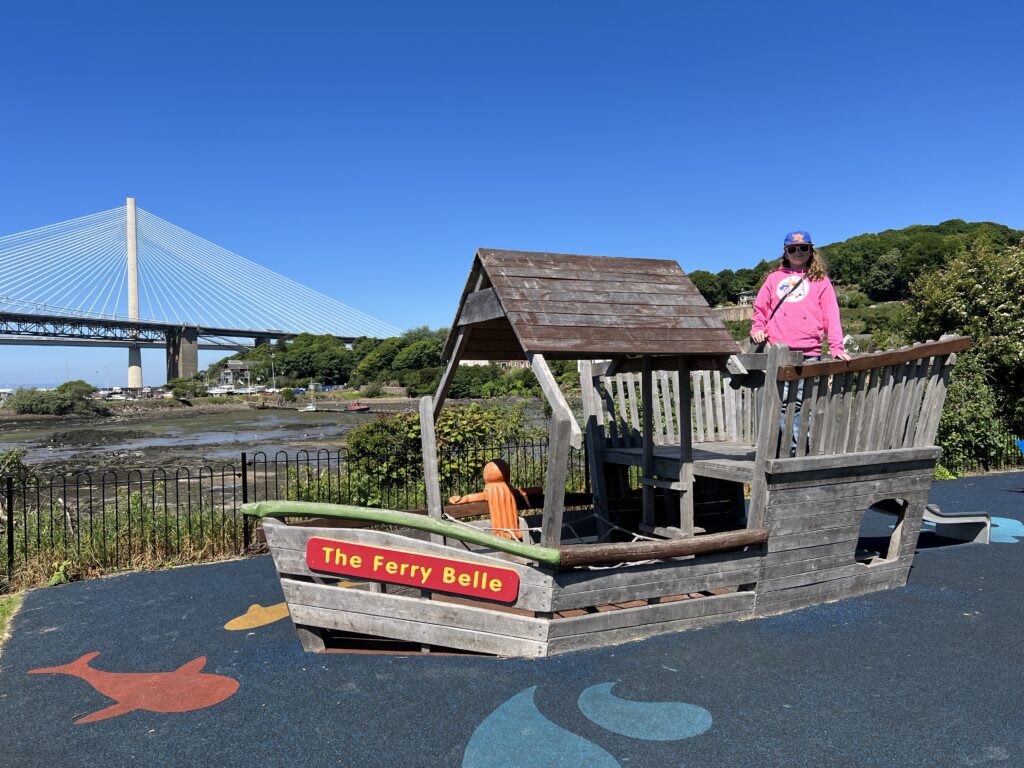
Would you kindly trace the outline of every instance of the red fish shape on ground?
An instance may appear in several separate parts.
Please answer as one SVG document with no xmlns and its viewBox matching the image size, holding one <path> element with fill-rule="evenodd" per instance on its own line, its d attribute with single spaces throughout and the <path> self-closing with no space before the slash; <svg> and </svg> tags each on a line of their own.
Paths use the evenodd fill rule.
<svg viewBox="0 0 1024 768">
<path fill-rule="evenodd" d="M 238 681 L 225 676 L 201 672 L 207 657 L 199 657 L 170 672 L 142 673 L 119 673 L 97 670 L 90 667 L 89 662 L 98 656 L 100 652 L 91 652 L 66 665 L 30 670 L 29 674 L 64 674 L 81 678 L 102 694 L 115 700 L 115 704 L 75 720 L 76 724 L 95 722 L 139 710 L 167 713 L 191 711 L 208 707 L 224 701 L 235 693 L 239 686 Z"/>
</svg>

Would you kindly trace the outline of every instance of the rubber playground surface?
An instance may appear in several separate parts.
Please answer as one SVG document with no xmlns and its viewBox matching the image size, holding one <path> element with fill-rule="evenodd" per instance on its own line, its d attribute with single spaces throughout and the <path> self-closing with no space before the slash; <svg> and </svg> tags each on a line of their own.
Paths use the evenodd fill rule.
<svg viewBox="0 0 1024 768">
<path fill-rule="evenodd" d="M 992 544 L 949 544 L 924 531 L 908 586 L 774 617 L 726 624 L 538 661 L 460 655 L 305 654 L 279 605 L 284 600 L 269 557 L 110 578 L 28 593 L 0 658 L 0 766 L 403 766 L 561 766 L 815 766 L 1024 766 L 1021 692 L 1024 688 L 1024 472 L 934 483 L 931 499 L 946 511 L 990 513 L 996 519 Z"/>
</svg>

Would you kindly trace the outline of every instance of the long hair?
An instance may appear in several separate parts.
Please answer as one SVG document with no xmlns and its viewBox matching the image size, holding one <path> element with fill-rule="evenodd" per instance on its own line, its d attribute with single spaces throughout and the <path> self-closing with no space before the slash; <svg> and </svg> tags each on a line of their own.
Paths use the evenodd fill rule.
<svg viewBox="0 0 1024 768">
<path fill-rule="evenodd" d="M 812 282 L 819 281 L 827 276 L 827 266 L 819 251 L 811 245 L 811 254 L 808 260 L 806 271 L 807 279 Z M 780 261 L 778 268 L 792 269 L 784 249 Z"/>
</svg>

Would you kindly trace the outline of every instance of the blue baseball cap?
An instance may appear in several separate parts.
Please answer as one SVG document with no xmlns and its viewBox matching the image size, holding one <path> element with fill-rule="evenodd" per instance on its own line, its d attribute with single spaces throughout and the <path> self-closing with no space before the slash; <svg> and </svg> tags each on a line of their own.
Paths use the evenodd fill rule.
<svg viewBox="0 0 1024 768">
<path fill-rule="evenodd" d="M 809 233 L 805 231 L 794 231 L 786 234 L 784 241 L 784 246 L 787 246 L 797 244 L 814 244 Z"/>
</svg>

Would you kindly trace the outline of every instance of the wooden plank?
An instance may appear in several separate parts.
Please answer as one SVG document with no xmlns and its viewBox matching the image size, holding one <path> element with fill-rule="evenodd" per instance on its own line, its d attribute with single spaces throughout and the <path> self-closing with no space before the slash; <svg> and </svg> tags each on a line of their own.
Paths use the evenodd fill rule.
<svg viewBox="0 0 1024 768">
<path fill-rule="evenodd" d="M 570 419 L 556 410 L 552 416 L 549 434 L 545 503 L 541 527 L 541 546 L 557 547 L 561 541 L 562 521 L 564 509 L 564 496 L 571 440 L 571 432 Z"/>
<path fill-rule="evenodd" d="M 815 389 L 819 379 L 806 379 L 804 383 L 804 389 L 800 412 L 800 420 L 796 442 L 795 457 L 807 456 L 809 445 L 808 439 L 811 425 L 814 419 L 815 401 Z M 798 386 L 791 383 L 791 387 Z"/>
<path fill-rule="evenodd" d="M 442 520 L 442 502 L 440 492 L 435 432 L 434 427 L 434 409 L 432 399 L 429 395 L 420 399 L 419 414 L 421 437 L 421 443 L 424 471 L 424 478 L 428 512 L 429 516 L 438 520 Z M 431 533 L 430 540 L 436 544 L 441 544 L 445 541 L 443 535 Z"/>
<path fill-rule="evenodd" d="M 855 452 L 861 430 L 864 426 L 864 406 L 866 398 L 866 379 L 869 371 L 860 371 L 855 374 L 853 390 L 849 407 L 850 415 L 849 425 L 846 440 L 843 446 L 843 452 Z"/>
<path fill-rule="evenodd" d="M 932 447 L 905 448 L 849 454 L 837 454 L 818 456 L 808 456 L 797 459 L 774 459 L 766 461 L 765 468 L 768 473 L 774 475 L 781 475 L 819 470 L 845 469 L 877 465 L 887 467 L 893 472 L 900 471 L 898 465 L 904 462 L 916 462 L 936 459 L 942 454 L 939 449 Z"/>
<path fill-rule="evenodd" d="M 516 325 L 559 327 L 593 327 L 647 329 L 684 329 L 707 330 L 722 329 L 722 324 L 716 317 L 707 315 L 707 310 L 699 307 L 686 307 L 668 314 L 663 312 L 649 315 L 637 315 L 623 308 L 617 313 L 593 314 L 561 312 L 540 312 L 533 310 L 509 310 L 508 315 Z"/>
<path fill-rule="evenodd" d="M 846 444 L 849 437 L 854 383 L 856 379 L 857 372 L 850 372 L 835 378 L 841 378 L 841 393 L 838 405 L 837 422 L 837 427 L 833 452 L 841 454 L 846 452 Z"/>
<path fill-rule="evenodd" d="M 796 401 L 798 392 L 796 383 L 789 383 L 786 388 L 784 404 L 784 413 L 783 426 L 781 431 L 779 453 L 780 456 L 788 456 L 793 440 L 794 423 L 796 416 Z"/>
<path fill-rule="evenodd" d="M 701 591 L 726 587 L 736 587 L 757 582 L 760 571 L 760 558 L 747 557 L 743 560 L 733 563 L 716 563 L 692 569 L 687 568 L 677 560 L 658 564 L 667 567 L 655 572 L 634 573 L 632 580 L 610 583 L 594 580 L 577 585 L 572 589 L 556 589 L 552 603 L 555 611 L 680 594 L 688 594 Z"/>
<path fill-rule="evenodd" d="M 732 621 L 741 621 L 752 617 L 751 609 L 745 607 L 740 610 L 732 612 L 714 613 L 684 618 L 679 620 L 652 623 L 637 627 L 588 633 L 553 639 L 548 643 L 548 654 L 552 655 L 601 647 L 639 640 L 663 634 L 679 632 Z"/>
<path fill-rule="evenodd" d="M 858 579 L 870 572 L 875 580 L 889 581 L 878 574 L 886 573 L 890 574 L 901 573 L 904 578 L 910 567 L 910 563 L 893 560 L 870 565 L 858 562 L 853 562 L 843 566 L 762 580 L 759 584 L 759 593 L 764 595 L 785 590 L 823 585 L 833 585 L 833 589 L 824 589 L 823 592 L 838 591 L 834 589 L 834 582 L 849 579 Z"/>
<path fill-rule="evenodd" d="M 765 470 L 765 463 L 769 456 L 773 458 L 777 456 L 778 426 L 778 417 L 781 407 L 781 393 L 776 374 L 781 356 L 789 351 L 785 345 L 776 345 L 769 348 L 765 383 L 758 431 L 750 501 L 747 516 L 748 528 L 755 528 L 764 525 L 768 493 L 768 480 Z"/>
<path fill-rule="evenodd" d="M 511 300 L 522 301 L 517 311 L 541 311 L 542 307 L 533 308 L 533 302 L 557 302 L 563 308 L 572 307 L 575 312 L 585 314 L 578 306 L 585 304 L 599 304 L 609 307 L 615 306 L 626 307 L 633 305 L 638 306 L 684 307 L 691 306 L 706 308 L 706 301 L 699 295 L 658 293 L 646 291 L 646 284 L 630 284 L 630 290 L 620 290 L 610 287 L 605 290 L 567 292 L 565 288 L 549 287 L 542 288 L 500 287 L 498 291 L 502 304 L 509 308 Z"/>
<path fill-rule="evenodd" d="M 885 589 L 906 584 L 907 567 L 894 569 L 874 569 L 870 566 L 863 566 L 863 572 L 855 575 L 824 581 L 809 585 L 776 590 L 759 591 L 755 602 L 755 613 L 760 614 L 760 609 L 764 606 L 787 602 L 800 598 L 815 597 L 817 602 L 825 602 L 852 596 L 876 589 Z"/>
<path fill-rule="evenodd" d="M 703 386 L 703 377 L 702 372 L 694 372 L 691 376 L 691 383 L 693 395 L 694 415 L 692 426 L 693 439 L 697 442 L 703 442 L 714 439 L 706 428 L 705 413 L 709 405 L 706 400 L 706 390 Z"/>
<path fill-rule="evenodd" d="M 549 629 L 550 640 L 622 629 L 635 629 L 665 622 L 724 613 L 734 613 L 752 608 L 754 601 L 753 592 L 738 592 L 695 599 L 669 602 L 560 619 L 552 622 Z"/>
<path fill-rule="evenodd" d="M 622 374 L 625 384 L 626 400 L 628 407 L 629 419 L 632 429 L 632 440 L 634 445 L 640 445 L 642 441 L 641 425 L 637 403 L 638 397 L 638 384 L 636 375 L 631 374 Z"/>
<path fill-rule="evenodd" d="M 547 655 L 547 643 L 492 633 L 401 619 L 395 619 L 377 615 L 338 611 L 310 606 L 296 605 L 292 611 L 293 619 L 320 627 L 412 642 L 504 656 L 517 656 L 531 658 L 538 658 Z"/>
<path fill-rule="evenodd" d="M 718 355 L 727 353 L 731 340 L 723 338 L 719 340 L 684 338 L 673 340 L 651 339 L 645 336 L 605 339 L 596 339 L 589 336 L 577 337 L 565 337 L 539 338 L 531 336 L 526 328 L 520 337 L 521 347 L 528 352 L 544 354 L 548 359 L 576 359 L 599 358 L 617 355 L 645 354 L 658 355 Z"/>
<path fill-rule="evenodd" d="M 653 369 L 650 374 L 651 378 L 650 387 L 650 391 L 643 398 L 650 397 L 652 406 L 653 431 L 652 436 L 653 442 L 660 445 L 666 443 L 666 426 L 662 411 L 662 404 L 660 395 L 658 389 L 658 384 L 654 377 Z"/>
<path fill-rule="evenodd" d="M 464 326 L 491 320 L 505 316 L 505 312 L 500 303 L 493 287 L 470 293 L 464 300 L 459 314 L 458 325 Z"/>
<path fill-rule="evenodd" d="M 911 465 L 911 470 L 892 473 L 878 472 L 863 478 L 850 477 L 840 473 L 823 477 L 814 472 L 807 475 L 793 475 L 800 480 L 787 484 L 772 484 L 773 500 L 784 494 L 791 494 L 795 492 L 809 500 L 816 500 L 830 502 L 848 495 L 865 495 L 877 492 L 896 496 L 929 487 L 932 481 L 934 462 L 923 466 Z"/>
<path fill-rule="evenodd" d="M 480 248 L 477 252 L 478 258 L 489 267 L 510 266 L 551 266 L 555 265 L 582 271 L 604 270 L 647 273 L 654 275 L 677 275 L 683 273 L 679 265 L 675 260 L 611 256 L 603 256 L 508 250 L 502 249 Z"/>
<path fill-rule="evenodd" d="M 591 301 L 567 302 L 564 295 L 560 298 L 556 296 L 548 299 L 526 298 L 513 298 L 508 295 L 515 292 L 514 287 L 503 291 L 501 297 L 502 304 L 509 314 L 528 314 L 547 315 L 557 317 L 570 315 L 582 318 L 577 324 L 588 325 L 594 323 L 602 324 L 619 322 L 609 318 L 656 319 L 668 317 L 703 319 L 707 327 L 720 327 L 720 322 L 703 303 L 694 303 L 663 305 L 636 304 L 631 306 L 618 303 L 609 304 Z M 560 324 L 554 321 L 546 324 Z"/>
<path fill-rule="evenodd" d="M 885 423 L 888 416 L 888 402 L 891 395 L 893 381 L 896 369 L 892 366 L 886 366 L 880 370 L 878 390 L 875 400 L 875 407 L 868 425 L 868 433 L 861 450 L 869 451 L 876 450 L 882 447 L 885 431 Z"/>
<path fill-rule="evenodd" d="M 676 442 L 677 438 L 677 433 L 675 423 L 674 401 L 672 397 L 671 386 L 668 373 L 664 371 L 658 371 L 656 375 L 660 394 L 660 398 L 664 406 L 665 432 L 665 444 L 670 445 Z"/>
<path fill-rule="evenodd" d="M 633 446 L 637 445 L 634 439 L 634 432 L 626 397 L 626 385 L 622 374 L 616 374 L 612 379 L 617 395 L 617 407 L 616 411 L 621 428 L 621 432 L 622 444 Z"/>
<path fill-rule="evenodd" d="M 570 444 L 578 450 L 582 445 L 582 432 L 542 354 L 534 354 L 529 356 L 531 367 L 553 412 L 560 413 L 568 421 L 570 429 Z"/>
<path fill-rule="evenodd" d="M 970 347 L 972 341 L 970 336 L 960 336 L 934 342 L 928 342 L 893 351 L 881 352 L 855 356 L 849 361 L 838 360 L 809 363 L 802 366 L 784 366 L 779 370 L 778 377 L 779 381 L 790 381 L 816 376 L 842 374 L 891 365 L 901 365 L 924 357 L 954 353 L 963 351 Z"/>
<path fill-rule="evenodd" d="M 601 379 L 604 389 L 603 393 L 599 391 L 603 404 L 609 415 L 609 439 L 610 445 L 618 447 L 626 445 L 625 436 L 619 434 L 619 414 L 621 410 L 621 406 L 617 409 L 613 385 L 614 377 L 605 377 Z"/>
<path fill-rule="evenodd" d="M 830 381 L 828 375 L 806 380 L 814 383 L 814 392 L 810 393 L 812 417 L 814 427 L 810 434 L 810 445 L 808 451 L 808 455 L 821 455 L 824 450 L 824 436 L 828 433 L 824 427 L 825 423 Z"/>
<path fill-rule="evenodd" d="M 520 284 L 523 280 L 532 279 L 579 281 L 607 284 L 614 284 L 623 282 L 660 283 L 677 286 L 692 292 L 698 292 L 696 288 L 685 276 L 680 268 L 674 272 L 658 270 L 650 271 L 642 268 L 638 270 L 627 270 L 619 268 L 598 269 L 594 268 L 581 269 L 556 263 L 542 265 L 517 265 L 501 264 L 488 266 L 488 273 L 493 281 L 498 281 L 499 277 L 508 279 L 504 282 L 512 284 Z"/>
<path fill-rule="evenodd" d="M 938 377 L 931 385 L 929 395 L 923 408 L 926 418 L 925 424 L 920 428 L 915 436 L 915 446 L 925 446 L 934 444 L 942 413 L 945 398 L 955 358 L 955 354 L 944 361 L 939 371 Z"/>
<path fill-rule="evenodd" d="M 723 404 L 722 385 L 722 379 L 720 370 L 710 371 L 711 383 L 711 392 L 716 422 L 714 435 L 716 440 L 723 440 L 727 439 L 725 425 L 725 416 Z"/>
<path fill-rule="evenodd" d="M 900 447 L 908 448 L 914 445 L 916 435 L 920 422 L 925 418 L 922 410 L 924 403 L 926 385 L 930 378 L 932 369 L 937 362 L 937 358 L 925 358 L 919 365 L 913 389 L 909 397 L 907 428 L 903 441 Z"/>
<path fill-rule="evenodd" d="M 577 275 L 573 278 L 544 275 L 529 277 L 506 277 L 488 269 L 488 273 L 500 296 L 504 297 L 505 290 L 512 287 L 521 291 L 548 290 L 559 290 L 566 294 L 574 296 L 592 293 L 617 292 L 643 293 L 649 295 L 675 296 L 704 301 L 699 292 L 691 284 L 651 277 L 641 281 L 598 280 L 582 279 Z"/>
<path fill-rule="evenodd" d="M 597 327 L 585 325 L 570 326 L 564 325 L 530 325 L 515 323 L 516 316 L 509 317 L 525 346 L 525 339 L 537 341 L 558 340 L 563 338 L 602 342 L 612 341 L 663 342 L 691 341 L 698 342 L 720 341 L 728 334 L 724 329 L 704 328 L 697 329 L 664 327 L 660 328 L 608 327 Z"/>
<path fill-rule="evenodd" d="M 859 413 L 858 424 L 859 428 L 857 432 L 853 448 L 854 453 L 865 450 L 868 442 L 872 423 L 877 409 L 879 388 L 883 372 L 882 369 L 871 369 L 865 372 L 866 379 L 864 399 Z"/>
<path fill-rule="evenodd" d="M 286 579 L 281 579 L 281 586 L 289 606 L 297 605 L 380 616 L 429 624 L 436 624 L 505 635 L 511 637 L 540 641 L 545 640 L 547 628 L 543 620 L 495 609 L 482 603 L 471 605 L 464 602 L 439 601 L 388 593 L 374 593 Z"/>
</svg>

